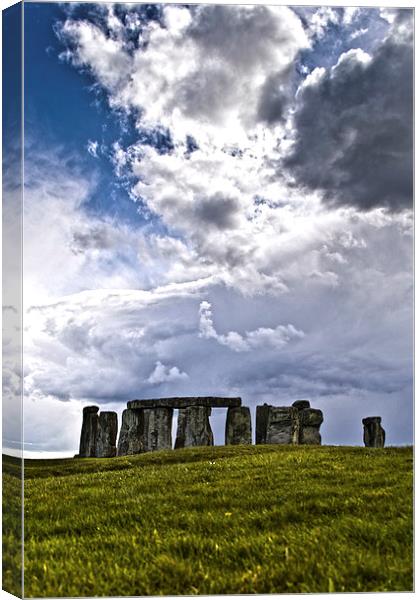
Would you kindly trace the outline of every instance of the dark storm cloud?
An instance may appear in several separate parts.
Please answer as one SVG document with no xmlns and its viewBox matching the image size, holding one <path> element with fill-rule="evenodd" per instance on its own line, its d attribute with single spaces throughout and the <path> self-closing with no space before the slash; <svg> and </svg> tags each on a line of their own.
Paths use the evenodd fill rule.
<svg viewBox="0 0 420 600">
<path fill-rule="evenodd" d="M 228 229 L 234 227 L 237 216 L 240 209 L 239 202 L 236 198 L 226 197 L 221 194 L 214 194 L 213 196 L 204 199 L 198 203 L 194 211 L 198 221 L 205 225 L 212 226 L 218 229 Z"/>
<path fill-rule="evenodd" d="M 284 119 L 286 105 L 290 101 L 290 97 L 283 83 L 284 78 L 283 74 L 268 77 L 263 85 L 258 105 L 258 116 L 259 120 L 268 124 L 271 125 Z"/>
<path fill-rule="evenodd" d="M 215 5 L 201 6 L 194 10 L 195 17 L 186 33 L 190 36 L 206 51 L 215 52 L 223 60 L 231 60 L 237 68 L 247 70 L 249 66 L 270 60 L 270 54 L 271 44 L 266 41 L 275 39 L 277 44 L 288 44 L 292 35 L 286 28 L 280 29 L 269 8 L 263 6 L 243 7 Z"/>
<path fill-rule="evenodd" d="M 228 89 L 231 83 L 231 75 L 222 64 L 208 67 L 185 78 L 179 84 L 174 102 L 182 107 L 184 113 L 196 118 L 203 114 L 208 118 L 217 121 L 220 110 L 220 103 L 232 102 L 226 96 L 226 89 Z"/>
<path fill-rule="evenodd" d="M 175 89 L 174 103 L 181 106 L 184 113 L 194 117 L 204 116 L 216 123 L 223 119 L 224 109 L 237 107 L 242 98 L 246 98 L 246 103 L 251 104 L 255 93 L 257 104 L 257 120 L 270 124 L 280 121 L 283 117 L 285 98 L 283 87 L 288 82 L 291 64 L 298 50 L 307 46 L 307 40 L 300 22 L 287 7 L 241 6 L 212 6 L 208 5 L 191 8 L 193 18 L 185 33 L 187 39 L 193 40 L 199 54 L 199 68 L 181 80 Z M 247 80 L 257 73 L 265 83 L 256 85 Z"/>
<path fill-rule="evenodd" d="M 86 232 L 78 231 L 73 234 L 72 249 L 74 253 L 82 253 L 87 250 L 92 249 L 109 249 L 112 245 L 112 240 L 110 239 L 108 231 L 104 228 L 102 229 L 98 227 Z"/>
<path fill-rule="evenodd" d="M 413 157 L 413 56 L 412 37 L 403 23 L 408 20 L 410 10 L 397 16 L 394 26 L 394 33 L 379 46 L 371 60 L 366 61 L 360 51 L 354 50 L 343 55 L 335 67 L 327 70 L 314 81 L 302 87 L 299 93 L 294 121 L 296 136 L 292 152 L 284 162 L 296 179 L 296 185 L 302 184 L 308 188 L 321 191 L 326 203 L 336 205 L 351 205 L 365 211 L 377 207 L 383 207 L 396 212 L 412 207 L 413 195 L 412 161 Z"/>
</svg>

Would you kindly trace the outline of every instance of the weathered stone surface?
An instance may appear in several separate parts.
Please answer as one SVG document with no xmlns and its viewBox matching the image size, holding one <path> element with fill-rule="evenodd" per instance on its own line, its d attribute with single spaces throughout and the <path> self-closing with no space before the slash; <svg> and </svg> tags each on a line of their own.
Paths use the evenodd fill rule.
<svg viewBox="0 0 420 600">
<path fill-rule="evenodd" d="M 299 444 L 312 445 L 320 445 L 321 443 L 320 427 L 323 421 L 323 414 L 320 409 L 305 408 L 299 411 Z"/>
<path fill-rule="evenodd" d="M 310 402 L 307 400 L 298 400 L 294 402 L 293 402 L 292 406 L 296 408 L 300 411 L 304 409 L 310 408 Z"/>
<path fill-rule="evenodd" d="M 323 414 L 321 410 L 312 408 L 301 410 L 300 415 L 300 420 L 303 426 L 320 426 L 323 421 Z"/>
<path fill-rule="evenodd" d="M 125 409 L 122 414 L 122 421 L 118 443 L 118 456 L 132 455 L 144 452 L 144 415 L 143 410 L 129 409 Z"/>
<path fill-rule="evenodd" d="M 99 407 L 95 406 L 88 406 L 83 409 L 83 418 L 78 456 L 82 458 L 85 457 L 95 457 L 98 426 L 98 415 Z"/>
<path fill-rule="evenodd" d="M 299 421 L 298 416 L 299 412 L 297 408 L 293 407 L 275 407 L 271 406 L 269 411 L 267 428 L 266 441 L 267 444 L 297 444 L 299 440 Z"/>
<path fill-rule="evenodd" d="M 116 444 L 118 425 L 117 413 L 112 411 L 101 411 L 99 414 L 97 435 L 95 455 L 98 458 L 104 458 L 115 457 L 117 451 Z"/>
<path fill-rule="evenodd" d="M 256 407 L 256 444 L 262 444 L 266 443 L 267 429 L 268 423 L 268 419 L 271 406 L 265 403 L 265 404 Z"/>
<path fill-rule="evenodd" d="M 172 448 L 172 428 L 173 408 L 154 408 L 152 409 L 144 409 L 143 412 L 144 424 L 143 443 L 145 452 Z"/>
<path fill-rule="evenodd" d="M 374 417 L 365 417 L 362 421 L 364 428 L 364 443 L 366 447 L 384 447 L 385 441 L 385 432 L 381 425 L 381 417 L 376 416 Z"/>
<path fill-rule="evenodd" d="M 189 406 L 185 408 L 179 409 L 177 431 L 175 444 L 175 448 L 179 448 L 197 446 L 210 446 L 214 445 L 214 441 L 209 419 L 211 412 L 211 408 L 203 406 Z"/>
<path fill-rule="evenodd" d="M 252 444 L 251 416 L 249 407 L 237 407 L 235 408 L 229 408 L 227 413 L 225 435 L 225 444 L 227 445 Z"/>
<path fill-rule="evenodd" d="M 237 407 L 241 406 L 241 398 L 207 397 L 172 397 L 168 398 L 147 399 L 137 400 L 132 400 L 127 403 L 128 409 L 164 408 L 182 409 L 191 406 L 199 406 L 213 408 L 211 407 L 218 408 L 216 407 L 224 408 Z"/>
</svg>

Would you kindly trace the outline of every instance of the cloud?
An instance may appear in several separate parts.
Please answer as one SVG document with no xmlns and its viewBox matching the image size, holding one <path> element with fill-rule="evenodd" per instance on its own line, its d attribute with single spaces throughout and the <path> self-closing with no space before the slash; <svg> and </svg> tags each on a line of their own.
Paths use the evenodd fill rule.
<svg viewBox="0 0 420 600">
<path fill-rule="evenodd" d="M 308 26 L 311 34 L 317 38 L 322 38 L 325 34 L 330 24 L 337 24 L 340 20 L 340 15 L 339 11 L 330 7 L 320 7 L 313 12 L 308 20 Z"/>
<path fill-rule="evenodd" d="M 218 334 L 214 327 L 211 306 L 210 302 L 204 301 L 200 303 L 199 314 L 199 336 L 208 339 L 214 339 L 219 343 L 228 347 L 235 352 L 242 352 L 249 351 L 254 349 L 272 347 L 273 348 L 281 348 L 292 340 L 304 337 L 304 333 L 293 326 L 289 324 L 287 326 L 279 325 L 275 328 L 259 328 L 253 331 L 248 331 L 243 335 L 233 331 L 228 332 L 226 335 Z"/>
<path fill-rule="evenodd" d="M 344 7 L 343 14 L 343 18 L 342 20 L 344 25 L 351 26 L 352 22 L 356 20 L 359 15 L 361 11 L 361 7 Z"/>
<path fill-rule="evenodd" d="M 383 207 L 391 211 L 399 211 L 412 208 L 413 198 L 413 139 L 412 134 L 413 56 L 412 35 L 407 12 L 396 22 L 388 37 L 370 56 L 359 49 L 353 49 L 341 55 L 336 65 L 329 69 L 315 69 L 302 84 L 298 92 L 296 111 L 293 119 L 294 143 L 282 166 L 290 169 L 298 185 L 321 192 L 327 205 L 352 206 L 364 211 L 377 207 Z"/>
<path fill-rule="evenodd" d="M 44 149 L 38 148 L 26 162 L 25 175 L 25 233 L 24 256 L 26 292 L 25 299 L 32 303 L 48 301 L 55 297 L 93 287 L 134 287 L 140 278 L 136 253 L 138 246 L 138 237 L 135 228 L 123 223 L 119 223 L 109 216 L 100 217 L 89 214 L 86 207 L 97 185 L 95 172 L 88 174 L 81 169 L 82 159 L 77 155 L 66 154 L 61 148 Z M 45 231 L 49 234 L 41 237 L 39 231 Z M 119 247 L 119 252 L 115 253 L 115 247 Z"/>
<path fill-rule="evenodd" d="M 300 50 L 310 46 L 299 17 L 288 7 L 202 5 L 193 7 L 165 6 L 162 11 L 162 24 L 156 21 L 144 22 L 141 34 L 142 44 L 134 50 L 126 41 L 124 28 L 115 25 L 115 13 L 109 14 L 114 26 L 106 32 L 96 24 L 83 20 L 67 19 L 58 30 L 62 41 L 68 45 L 63 57 L 80 67 L 88 68 L 108 93 L 110 105 L 127 111 L 136 110 L 142 127 L 162 126 L 170 129 L 176 140 L 184 139 L 188 133 L 200 141 L 210 133 L 226 143 L 244 139 L 249 128 L 253 129 L 260 119 L 267 121 L 266 93 L 272 100 L 275 86 L 288 81 L 291 68 Z M 274 110 L 268 111 L 273 121 Z"/>
<path fill-rule="evenodd" d="M 158 384 L 166 382 L 175 382 L 173 381 L 188 379 L 187 373 L 180 371 L 177 366 L 169 367 L 164 365 L 158 360 L 154 369 L 147 381 L 152 384 Z"/>
<path fill-rule="evenodd" d="M 291 89 L 289 83 L 285 79 L 283 74 L 279 74 L 269 76 L 263 84 L 258 104 L 258 117 L 260 121 L 270 126 L 277 123 L 281 123 L 285 120 L 290 103 Z"/>
<path fill-rule="evenodd" d="M 98 156 L 98 149 L 99 145 L 97 141 L 88 140 L 87 149 L 88 153 L 95 158 L 99 157 Z"/>
<path fill-rule="evenodd" d="M 25 174 L 25 299 L 32 304 L 42 304 L 55 298 L 92 288 L 141 288 L 146 289 L 183 281 L 192 282 L 217 275 L 215 268 L 198 260 L 194 251 L 181 239 L 163 234 L 141 220 L 128 223 L 119 221 L 112 215 L 97 216 L 87 209 L 92 195 L 97 192 L 97 176 L 95 172 L 87 173 L 79 166 L 84 163 L 80 156 L 66 153 L 58 147 L 32 151 L 26 163 Z M 20 204 L 16 200 L 6 209 L 14 212 L 10 216 L 11 227 L 5 233 L 12 244 L 16 238 L 17 210 Z M 13 263 L 11 258 L 9 262 L 11 274 L 19 272 L 19 265 Z M 39 236 L 39 230 L 47 231 L 49 235 Z M 44 268 L 39 270 L 40 263 Z"/>
<path fill-rule="evenodd" d="M 339 284 L 331 288 L 310 277 L 297 276 L 287 293 L 275 296 L 242 294 L 219 282 L 205 280 L 166 285 L 148 290 L 115 289 L 83 291 L 30 307 L 25 315 L 26 370 L 25 385 L 25 415 L 36 412 L 37 432 L 28 427 L 27 439 L 40 449 L 59 450 L 63 448 L 61 430 L 69 430 L 66 443 L 73 453 L 77 451 L 81 410 L 84 405 L 95 403 L 121 413 L 127 400 L 154 395 L 159 385 L 159 395 L 239 395 L 255 415 L 255 405 L 265 402 L 288 404 L 296 398 L 307 397 L 325 412 L 324 443 L 362 443 L 360 418 L 375 413 L 382 414 L 391 443 L 407 443 L 411 435 L 409 431 L 412 375 L 411 357 L 412 301 L 412 230 L 407 217 L 372 212 L 351 217 L 349 234 L 341 227 L 330 231 L 316 252 L 297 252 L 296 263 L 309 262 L 308 271 L 317 263 L 335 271 Z M 224 423 L 214 424 L 217 443 L 222 443 Z M 51 423 L 52 406 L 67 417 Z M 211 306 L 218 306 L 217 321 L 213 316 Z M 283 259 L 287 266 L 291 254 Z M 348 422 L 348 429 L 341 427 L 344 421 Z M 197 324 L 197 306 L 201 313 Z"/>
<path fill-rule="evenodd" d="M 368 33 L 368 28 L 361 28 L 352 32 L 351 36 L 350 34 L 350 39 L 352 39 L 352 40 Z"/>
<path fill-rule="evenodd" d="M 175 367 L 166 367 L 166 346 L 175 342 L 178 337 L 194 333 L 196 326 L 192 319 L 185 319 L 184 311 L 176 320 L 172 320 L 172 313 L 189 298 L 195 296 L 200 288 L 188 284 L 180 287 L 172 286 L 148 292 L 132 290 L 96 290 L 67 296 L 54 303 L 29 307 L 25 319 L 26 326 L 27 374 L 25 381 L 26 398 L 54 397 L 64 400 L 115 402 L 121 401 L 150 388 L 150 384 L 169 382 L 186 379 L 186 373 Z"/>
<path fill-rule="evenodd" d="M 264 401 L 286 403 L 297 397 L 307 396 L 325 411 L 327 440 L 341 440 L 341 432 L 335 430 L 330 411 L 337 401 L 347 411 L 349 423 L 359 419 L 375 406 L 379 414 L 389 415 L 394 402 L 410 402 L 409 390 L 410 374 L 405 358 L 409 355 L 410 300 L 409 256 L 406 263 L 407 272 L 401 272 L 401 260 L 393 260 L 386 248 L 390 240 L 397 255 L 401 257 L 401 242 L 393 224 L 389 223 L 386 236 L 383 227 L 365 236 L 367 248 L 351 246 L 344 240 L 331 245 L 331 251 L 339 247 L 348 260 L 338 266 L 343 272 L 345 285 L 332 294 L 323 288 L 308 287 L 308 282 L 303 282 L 283 298 L 254 300 L 237 295 L 235 302 L 218 287 L 212 292 L 205 288 L 180 287 L 176 290 L 164 289 L 159 292 L 112 291 L 84 293 L 33 313 L 41 316 L 42 329 L 30 331 L 36 341 L 36 348 L 28 350 L 28 356 L 42 358 L 41 365 L 30 363 L 34 388 L 45 393 L 60 393 L 62 398 L 110 404 L 136 397 L 146 397 L 154 392 L 149 377 L 159 362 L 164 365 L 176 365 L 180 372 L 188 373 L 189 379 L 164 382 L 160 394 L 239 394 L 250 407 Z M 299 328 L 306 335 L 284 345 L 284 329 L 275 330 L 282 314 L 286 323 L 299 314 Z M 213 300 L 201 300 L 204 319 L 201 326 L 204 336 L 197 336 L 196 307 L 203 295 Z M 211 304 L 220 306 L 217 316 L 219 327 L 215 328 L 212 314 L 204 314 Z M 367 268 L 360 255 L 368 251 Z M 261 310 L 268 326 L 261 327 Z"/>
<path fill-rule="evenodd" d="M 125 51 L 121 41 L 106 36 L 103 31 L 86 20 L 74 21 L 68 19 L 63 24 L 61 28 L 57 30 L 62 39 L 68 42 L 73 48 L 62 54 L 62 58 L 70 60 L 75 66 L 84 67 L 89 67 L 102 84 L 109 89 L 116 90 L 123 86 L 129 76 L 132 62 L 130 57 Z"/>
<path fill-rule="evenodd" d="M 195 210 L 195 212 L 199 220 L 205 225 L 213 226 L 219 229 L 232 229 L 235 225 L 235 216 L 238 212 L 240 205 L 238 199 L 231 197 L 227 197 L 220 193 L 218 193 L 211 197 L 205 198 Z"/>
<path fill-rule="evenodd" d="M 106 210 L 99 216 L 88 209 L 93 200 L 107 207 L 100 197 L 100 171 L 105 164 L 56 149 L 30 148 L 25 171 L 25 390 L 26 438 L 32 449 L 77 452 L 82 406 L 94 403 L 121 413 L 127 400 L 154 395 L 240 395 L 254 417 L 257 403 L 287 404 L 304 396 L 325 412 L 324 443 L 361 443 L 361 417 L 382 414 L 390 443 L 408 443 L 411 439 L 412 347 L 412 212 L 405 211 L 399 171 L 406 160 L 407 84 L 410 38 L 407 14 L 394 13 L 392 25 L 374 13 L 318 12 L 311 32 L 293 10 L 284 7 L 168 6 L 152 9 L 109 5 L 86 12 L 72 8 L 61 28 L 61 39 L 67 44 L 66 57 L 76 68 L 89 73 L 95 89 L 104 89 L 114 116 L 119 114 L 125 134 L 111 144 L 115 186 L 129 183 L 139 216 L 123 222 Z M 365 46 L 335 56 L 356 30 L 370 29 L 360 42 Z M 223 442 L 223 416 L 214 421 L 216 443 Z M 106 159 L 105 149 L 89 139 L 91 151 Z M 318 65 L 302 83 L 300 77 L 305 65 Z M 12 392 L 16 383 L 11 376 L 6 380 Z M 343 46 L 336 41 L 345 29 Z"/>
</svg>

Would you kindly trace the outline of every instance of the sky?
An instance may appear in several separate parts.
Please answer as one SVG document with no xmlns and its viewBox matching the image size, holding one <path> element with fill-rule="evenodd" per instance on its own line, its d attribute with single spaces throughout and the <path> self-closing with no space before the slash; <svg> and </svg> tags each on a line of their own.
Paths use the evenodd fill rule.
<svg viewBox="0 0 420 600">
<path fill-rule="evenodd" d="M 388 445 L 412 444 L 413 380 L 413 198 L 412 153 L 413 34 L 411 9 L 253 6 L 25 3 L 25 71 L 24 334 L 24 423 L 26 456 L 71 455 L 78 451 L 82 408 L 92 404 L 121 413 L 129 399 L 183 395 L 240 396 L 255 418 L 255 407 L 265 402 L 283 407 L 302 397 L 324 412 L 323 444 L 362 445 L 362 417 L 381 415 Z M 225 411 L 214 409 L 211 419 L 216 443 L 223 444 Z M 19 432 L 12 427 L 5 445 L 12 448 Z"/>
</svg>

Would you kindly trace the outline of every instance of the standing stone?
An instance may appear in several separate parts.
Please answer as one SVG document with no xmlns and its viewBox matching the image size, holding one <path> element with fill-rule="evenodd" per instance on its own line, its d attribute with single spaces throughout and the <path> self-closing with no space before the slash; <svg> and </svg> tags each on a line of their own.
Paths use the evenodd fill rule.
<svg viewBox="0 0 420 600">
<path fill-rule="evenodd" d="M 143 441 L 145 452 L 154 451 L 172 448 L 172 428 L 173 408 L 155 408 L 153 409 L 143 409 L 144 425 Z"/>
<path fill-rule="evenodd" d="M 298 416 L 299 412 L 297 408 L 293 407 L 275 407 L 271 406 L 269 411 L 267 428 L 266 441 L 267 444 L 297 444 L 299 440 L 299 420 Z"/>
<path fill-rule="evenodd" d="M 227 445 L 252 444 L 251 419 L 250 409 L 247 407 L 240 407 L 236 408 L 229 408 L 227 413 L 225 435 L 225 444 Z"/>
<path fill-rule="evenodd" d="M 112 411 L 104 411 L 99 414 L 95 456 L 98 458 L 104 458 L 115 457 L 117 452 L 116 443 L 118 426 L 117 413 Z"/>
<path fill-rule="evenodd" d="M 83 408 L 83 418 L 79 449 L 79 457 L 95 457 L 96 451 L 96 446 L 98 427 L 98 415 L 99 407 L 95 406 L 88 406 Z"/>
<path fill-rule="evenodd" d="M 140 453 L 144 451 L 144 415 L 143 410 L 129 409 L 125 409 L 122 414 L 122 423 L 119 436 L 118 445 L 118 456 L 132 455 Z"/>
<path fill-rule="evenodd" d="M 293 402 L 292 406 L 296 408 L 300 411 L 304 410 L 305 409 L 310 408 L 310 402 L 307 400 L 298 400 L 294 402 Z"/>
<path fill-rule="evenodd" d="M 385 432 L 381 425 L 381 417 L 376 416 L 374 417 L 369 417 L 362 419 L 362 421 L 364 428 L 364 443 L 366 447 L 384 447 L 385 441 Z"/>
<path fill-rule="evenodd" d="M 177 430 L 175 448 L 191 447 L 196 446 L 214 446 L 214 439 L 209 420 L 211 413 L 211 408 L 203 406 L 190 406 L 186 408 L 179 409 Z"/>
<path fill-rule="evenodd" d="M 271 406 L 265 403 L 265 404 L 256 407 L 256 444 L 265 444 L 266 442 L 268 421 L 269 414 Z"/>
<path fill-rule="evenodd" d="M 299 411 L 299 444 L 310 445 L 320 445 L 321 443 L 320 427 L 323 421 L 323 414 L 321 410 L 309 408 L 302 408 L 304 409 Z"/>
</svg>

